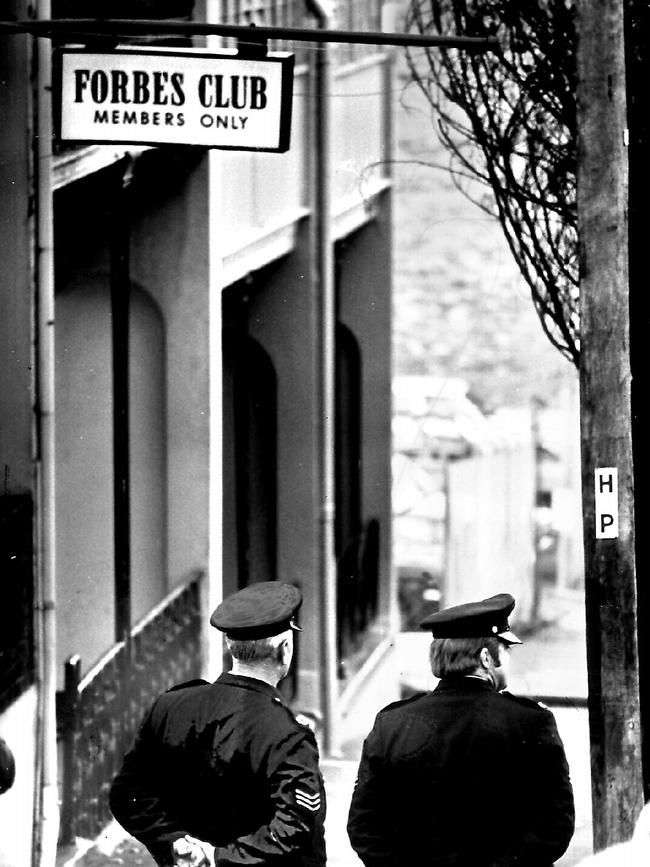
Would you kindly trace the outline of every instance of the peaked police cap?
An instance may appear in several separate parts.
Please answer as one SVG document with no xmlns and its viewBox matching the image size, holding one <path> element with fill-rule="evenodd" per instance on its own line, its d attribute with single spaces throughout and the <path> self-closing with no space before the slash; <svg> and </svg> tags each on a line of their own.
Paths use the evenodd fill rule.
<svg viewBox="0 0 650 867">
<path fill-rule="evenodd" d="M 251 640 L 273 636 L 290 629 L 300 630 L 293 621 L 302 603 L 302 593 L 298 588 L 292 585 L 275 581 L 266 581 L 250 585 L 227 598 L 216 608 L 210 619 L 211 625 L 225 633 L 227 637 L 236 640 Z"/>
<path fill-rule="evenodd" d="M 501 593 L 480 601 L 462 604 L 447 608 L 428 616 L 421 621 L 420 628 L 431 631 L 434 638 L 444 638 L 495 637 L 507 644 L 521 644 L 520 639 L 510 631 L 508 618 L 515 606 L 515 600 L 510 594 Z"/>
</svg>

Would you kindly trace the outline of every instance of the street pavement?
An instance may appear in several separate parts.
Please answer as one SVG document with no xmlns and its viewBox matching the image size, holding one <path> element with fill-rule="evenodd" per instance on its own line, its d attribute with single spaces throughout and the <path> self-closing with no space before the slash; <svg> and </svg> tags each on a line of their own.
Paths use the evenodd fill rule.
<svg viewBox="0 0 650 867">
<path fill-rule="evenodd" d="M 587 692 L 584 610 L 583 596 L 579 593 L 549 594 L 543 601 L 542 614 L 544 626 L 524 637 L 524 644 L 513 651 L 511 670 L 510 690 L 521 695 L 556 698 L 555 702 L 547 702 L 553 711 L 566 749 L 575 793 L 577 818 L 575 835 L 567 852 L 555 867 L 571 867 L 592 850 L 591 808 L 588 719 L 584 702 Z M 328 800 L 326 831 L 329 867 L 360 867 L 361 863 L 349 845 L 345 828 L 350 800 L 363 739 L 372 724 L 374 714 L 395 696 L 382 693 L 384 679 L 376 678 L 375 693 L 364 696 L 363 708 L 343 720 L 341 728 L 341 755 L 335 758 L 324 758 L 322 764 Z M 113 823 L 97 841 L 79 841 L 76 847 L 60 853 L 57 867 L 137 867 L 152 867 L 153 862 L 145 850 Z M 404 633 L 397 638 L 397 658 L 401 683 L 406 691 L 431 688 L 434 680 L 428 670 L 428 634 Z"/>
</svg>

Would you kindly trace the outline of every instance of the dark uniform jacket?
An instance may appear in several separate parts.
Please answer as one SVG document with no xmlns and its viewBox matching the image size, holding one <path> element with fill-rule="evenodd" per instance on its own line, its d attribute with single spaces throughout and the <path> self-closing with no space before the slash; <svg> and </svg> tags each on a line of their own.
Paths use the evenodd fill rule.
<svg viewBox="0 0 650 867">
<path fill-rule="evenodd" d="M 548 867 L 565 852 L 574 831 L 574 802 L 565 753 L 551 711 L 532 701 L 497 692 L 484 680 L 463 677 L 441 681 L 434 691 L 392 704 L 380 712 L 364 744 L 347 826 L 351 844 L 367 867 L 395 867 L 423 865 L 439 867 Z"/>
<path fill-rule="evenodd" d="M 286 867 L 308 867 L 325 864 L 324 830 L 325 794 L 319 769 L 317 744 L 311 729 L 298 723 L 278 690 L 256 679 L 223 673 L 213 685 L 200 680 L 162 694 L 144 719 L 132 749 L 127 753 L 110 792 L 110 807 L 117 821 L 132 835 L 145 844 L 159 865 L 172 864 L 172 842 L 188 833 L 215 846 L 216 865 L 282 865 Z"/>
</svg>

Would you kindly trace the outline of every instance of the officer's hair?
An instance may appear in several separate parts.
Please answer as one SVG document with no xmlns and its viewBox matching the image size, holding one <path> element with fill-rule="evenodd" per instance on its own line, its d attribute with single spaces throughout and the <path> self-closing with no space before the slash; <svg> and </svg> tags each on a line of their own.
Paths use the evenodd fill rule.
<svg viewBox="0 0 650 867">
<path fill-rule="evenodd" d="M 282 661 L 281 652 L 281 647 L 286 637 L 286 631 L 274 636 L 251 640 L 238 640 L 227 638 L 226 643 L 229 651 L 233 658 L 240 662 L 251 663 L 270 662 L 277 665 Z"/>
<path fill-rule="evenodd" d="M 485 638 L 434 638 L 431 644 L 429 657 L 432 673 L 439 678 L 454 676 L 462 676 L 474 673 L 479 664 L 481 650 L 486 647 L 497 668 L 500 664 L 499 655 L 499 641 L 495 636 Z"/>
</svg>

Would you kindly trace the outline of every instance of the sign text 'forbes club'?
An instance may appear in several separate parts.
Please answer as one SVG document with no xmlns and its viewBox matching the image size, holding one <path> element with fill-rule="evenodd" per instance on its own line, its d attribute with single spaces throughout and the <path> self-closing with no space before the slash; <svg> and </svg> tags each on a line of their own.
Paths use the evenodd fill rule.
<svg viewBox="0 0 650 867">
<path fill-rule="evenodd" d="M 236 52 L 209 54 L 192 51 L 157 51 L 122 49 L 99 53 L 76 49 L 62 49 L 57 58 L 60 88 L 59 138 L 63 141 L 92 142 L 119 142 L 149 144 L 190 144 L 207 147 L 243 150 L 286 151 L 289 146 L 293 76 L 293 55 L 270 53 L 261 58 L 240 57 Z"/>
</svg>

